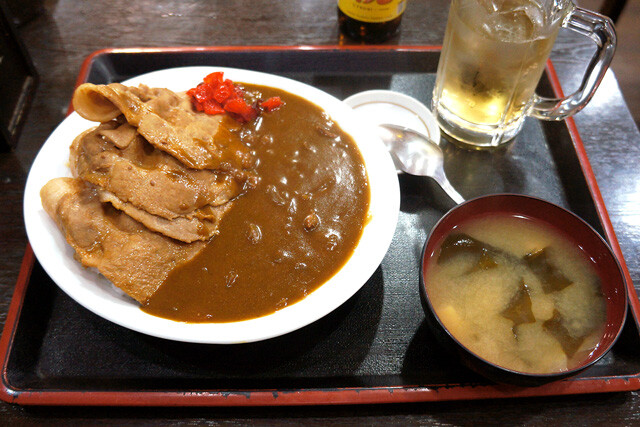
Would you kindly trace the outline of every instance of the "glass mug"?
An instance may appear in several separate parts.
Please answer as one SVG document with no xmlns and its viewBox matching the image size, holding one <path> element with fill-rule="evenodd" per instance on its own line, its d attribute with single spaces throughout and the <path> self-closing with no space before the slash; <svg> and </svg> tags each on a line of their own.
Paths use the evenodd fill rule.
<svg viewBox="0 0 640 427">
<path fill-rule="evenodd" d="M 521 129 L 526 115 L 546 120 L 559 120 L 578 112 L 590 100 L 602 79 L 613 57 L 616 41 L 615 31 L 610 18 L 576 7 L 570 0 L 452 0 L 433 96 L 432 107 L 441 128 L 445 133 L 467 146 L 480 149 L 501 146 L 515 137 Z M 547 98 L 536 95 L 535 90 L 561 26 L 592 38 L 598 47 L 579 89 L 573 94 L 561 99 Z"/>
</svg>

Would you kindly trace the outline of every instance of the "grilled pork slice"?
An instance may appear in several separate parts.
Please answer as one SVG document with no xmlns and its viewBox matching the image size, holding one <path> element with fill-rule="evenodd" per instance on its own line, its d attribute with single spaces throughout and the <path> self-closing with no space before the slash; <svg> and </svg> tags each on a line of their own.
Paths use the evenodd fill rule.
<svg viewBox="0 0 640 427">
<path fill-rule="evenodd" d="M 89 120 L 105 123 L 123 114 L 130 125 L 135 127 L 142 136 L 157 148 L 170 154 L 188 167 L 196 169 L 214 169 L 237 173 L 253 167 L 253 158 L 249 150 L 230 129 L 238 125 L 226 115 L 210 115 L 195 111 L 188 96 L 184 93 L 179 94 L 163 88 L 149 88 L 143 85 L 136 87 L 128 87 L 118 83 L 106 85 L 96 85 L 85 83 L 77 88 L 73 97 L 73 105 L 77 113 Z"/>
<path fill-rule="evenodd" d="M 48 182 L 41 190 L 41 197 L 44 209 L 63 232 L 67 241 L 75 250 L 75 256 L 84 266 L 97 268 L 107 279 L 134 299 L 143 303 L 156 291 L 174 268 L 191 260 L 205 247 L 206 243 L 201 241 L 187 244 L 154 232 L 124 213 L 100 201 L 96 187 L 79 179 L 71 178 L 57 178 Z"/>
<path fill-rule="evenodd" d="M 101 202 L 108 202 L 115 208 L 122 211 L 151 230 L 161 233 L 166 236 L 184 242 L 189 243 L 199 240 L 208 240 L 219 233 L 219 226 L 223 216 L 232 206 L 231 202 L 218 206 L 200 209 L 195 213 L 203 217 L 191 216 L 181 216 L 170 220 L 159 216 L 153 215 L 144 210 L 137 208 L 130 203 L 124 202 L 111 193 L 97 188 L 98 195 Z"/>
<path fill-rule="evenodd" d="M 121 120 L 113 120 L 81 134 L 75 139 L 70 149 L 70 165 L 73 175 L 99 187 L 101 200 L 110 202 L 115 207 L 124 211 L 153 230 L 187 243 L 197 240 L 207 240 L 217 234 L 218 226 L 223 214 L 230 208 L 233 199 L 240 195 L 248 183 L 222 172 L 211 170 L 199 170 L 188 168 L 173 157 L 150 144 L 129 125 Z"/>
</svg>

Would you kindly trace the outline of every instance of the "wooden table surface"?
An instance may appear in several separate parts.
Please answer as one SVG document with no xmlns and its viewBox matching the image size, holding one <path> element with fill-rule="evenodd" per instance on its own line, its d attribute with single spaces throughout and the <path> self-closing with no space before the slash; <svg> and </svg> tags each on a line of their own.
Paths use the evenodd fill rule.
<svg viewBox="0 0 640 427">
<path fill-rule="evenodd" d="M 0 320 L 4 322 L 27 241 L 22 217 L 22 199 L 26 175 L 37 152 L 49 134 L 64 117 L 82 61 L 95 50 L 111 47 L 286 45 L 334 45 L 348 42 L 339 38 L 335 1 L 307 0 L 267 1 L 254 0 L 216 1 L 180 0 L 46 0 L 42 11 L 32 20 L 21 25 L 19 32 L 41 77 L 39 87 L 18 146 L 13 152 L 0 154 Z M 47 422 L 58 423 L 179 424 L 184 423 L 281 424 L 434 424 L 438 425 L 487 423 L 532 424 L 640 424 L 640 396 L 638 392 L 628 392 L 551 398 L 356 406 L 275 408 L 216 408 L 186 409 L 164 408 L 34 408 L 0 403 L 0 424 Z M 575 117 L 633 281 L 637 287 L 640 281 L 640 135 L 623 99 L 614 76 L 610 71 L 590 105 Z M 388 43 L 402 45 L 441 45 L 449 3 L 444 0 L 410 0 L 404 17 L 401 34 Z M 566 92 L 576 89 L 593 48 L 589 40 L 562 34 L 556 45 L 552 58 Z"/>
</svg>

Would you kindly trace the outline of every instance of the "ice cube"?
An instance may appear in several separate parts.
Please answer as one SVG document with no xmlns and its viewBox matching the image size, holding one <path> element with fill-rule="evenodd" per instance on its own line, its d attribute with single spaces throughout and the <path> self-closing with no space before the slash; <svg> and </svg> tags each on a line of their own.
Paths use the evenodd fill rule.
<svg viewBox="0 0 640 427">
<path fill-rule="evenodd" d="M 499 0 L 495 0 L 493 4 L 497 9 L 489 15 L 489 20 L 486 26 L 494 26 L 493 34 L 503 40 L 513 42 L 520 42 L 529 41 L 537 37 L 542 32 L 545 21 L 545 15 L 543 7 L 534 1 L 520 0 L 505 0 L 498 3 Z"/>
</svg>

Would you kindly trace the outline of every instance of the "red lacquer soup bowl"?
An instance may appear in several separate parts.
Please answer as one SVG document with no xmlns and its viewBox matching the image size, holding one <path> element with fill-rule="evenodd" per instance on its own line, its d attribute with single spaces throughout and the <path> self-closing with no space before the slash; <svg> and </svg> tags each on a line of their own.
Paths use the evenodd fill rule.
<svg viewBox="0 0 640 427">
<path fill-rule="evenodd" d="M 625 321 L 627 310 L 627 296 L 625 279 L 618 260 L 604 239 L 586 222 L 568 210 L 541 199 L 515 194 L 497 194 L 477 198 L 458 205 L 446 214 L 432 230 L 424 248 L 420 276 L 420 293 L 428 324 L 442 345 L 459 357 L 462 363 L 479 373 L 497 382 L 529 386 L 535 386 L 575 375 L 594 364 L 608 352 L 618 338 Z M 464 344 L 461 335 L 468 335 L 468 319 L 478 308 L 466 302 L 453 309 L 449 303 L 434 304 L 436 281 L 435 276 L 440 256 L 452 247 L 469 255 L 476 249 L 479 269 L 489 269 L 498 265 L 488 254 L 500 252 L 472 237 L 460 232 L 468 229 L 469 224 L 493 218 L 496 223 L 512 217 L 551 231 L 577 249 L 589 270 L 593 272 L 595 292 L 589 295 L 597 294 L 600 320 L 604 321 L 590 337 L 594 345 L 581 350 L 578 358 L 560 369 L 548 371 L 517 368 L 502 362 Z M 540 320 L 532 316 L 530 295 L 544 295 L 549 291 L 541 287 L 528 289 L 523 280 L 519 298 L 509 297 L 515 309 L 496 308 L 502 316 L 514 322 L 512 329 L 516 348 L 525 340 L 515 333 L 522 323 L 535 324 Z M 573 330 L 554 320 L 557 312 L 554 307 L 554 319 L 542 321 L 534 327 L 555 339 L 565 333 L 566 338 L 553 345 L 566 350 L 575 339 L 566 331 Z M 510 257 L 523 268 L 528 268 L 539 277 L 561 276 L 550 263 L 541 267 L 530 262 L 530 254 L 519 257 Z M 465 292 L 456 272 L 451 282 L 443 281 L 446 295 L 457 295 Z M 497 292 L 489 275 L 481 277 L 478 283 L 482 292 Z M 547 353 L 536 355 L 537 347 L 529 346 L 532 350 L 524 355 L 529 360 L 546 358 Z M 517 229 L 498 235 L 500 239 L 508 239 L 521 233 Z M 575 302 L 565 295 L 574 295 L 569 292 L 562 295 L 563 307 L 572 306 Z M 451 319 L 451 310 L 455 319 L 464 319 L 459 323 L 448 323 L 450 327 L 445 326 L 445 318 Z M 584 298 L 576 298 L 575 305 L 584 304 Z M 544 301 L 557 301 L 554 293 Z M 484 296 L 483 304 L 492 299 Z M 504 330 L 504 319 L 499 319 Z M 574 326 L 573 320 L 565 325 Z M 474 339 L 484 340 L 476 334 Z M 461 289 L 454 288 L 460 283 Z M 545 335 L 547 341 L 552 339 Z"/>
</svg>

